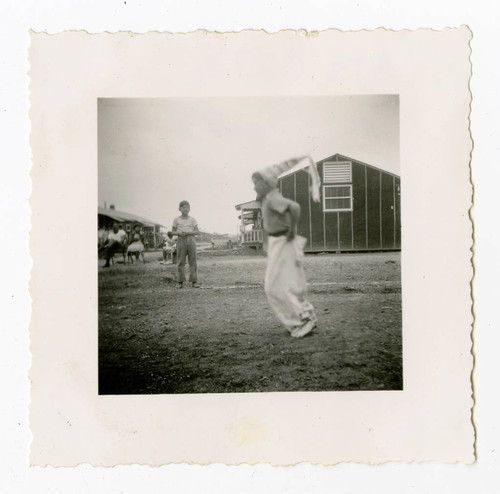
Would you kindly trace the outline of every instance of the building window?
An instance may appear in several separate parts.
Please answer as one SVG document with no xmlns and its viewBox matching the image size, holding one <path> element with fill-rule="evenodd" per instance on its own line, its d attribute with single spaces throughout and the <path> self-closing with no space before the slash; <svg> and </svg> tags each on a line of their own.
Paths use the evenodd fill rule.
<svg viewBox="0 0 500 494">
<path fill-rule="evenodd" d="M 347 183 L 352 182 L 352 169 L 351 162 L 325 162 L 323 165 L 323 183 Z"/>
<path fill-rule="evenodd" d="M 323 205 L 324 211 L 352 211 L 352 185 L 327 185 L 323 187 Z"/>
</svg>

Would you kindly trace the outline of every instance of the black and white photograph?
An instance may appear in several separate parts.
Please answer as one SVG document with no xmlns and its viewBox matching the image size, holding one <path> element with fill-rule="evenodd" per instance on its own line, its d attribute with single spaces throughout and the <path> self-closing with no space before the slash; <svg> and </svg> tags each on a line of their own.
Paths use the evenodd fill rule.
<svg viewBox="0 0 500 494">
<path fill-rule="evenodd" d="M 101 98 L 97 99 L 98 187 L 97 223 L 98 317 L 98 386 L 100 395 L 284 392 L 303 391 L 403 391 L 401 251 L 402 247 L 399 98 L 398 94 L 358 95 L 180 98 Z"/>
<path fill-rule="evenodd" d="M 340 462 L 379 464 L 392 461 L 474 461 L 471 382 L 471 256 L 470 107 L 470 30 L 463 27 L 439 31 L 391 32 L 383 29 L 346 33 L 331 29 L 320 33 L 287 30 L 272 34 L 249 30 L 239 33 L 101 33 L 32 34 L 30 59 L 33 168 L 30 290 L 34 297 L 30 328 L 31 369 L 30 416 L 32 435 L 30 458 L 32 465 L 71 466 L 88 463 L 94 466 L 196 464 L 336 465 Z"/>
</svg>

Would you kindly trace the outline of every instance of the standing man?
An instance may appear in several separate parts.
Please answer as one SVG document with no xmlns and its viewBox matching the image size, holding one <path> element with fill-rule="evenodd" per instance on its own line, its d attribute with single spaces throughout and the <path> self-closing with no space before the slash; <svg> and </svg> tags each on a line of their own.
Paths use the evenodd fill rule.
<svg viewBox="0 0 500 494">
<path fill-rule="evenodd" d="M 194 288 L 199 288 L 197 276 L 197 261 L 195 236 L 199 233 L 198 224 L 195 218 L 189 216 L 190 209 L 190 205 L 188 201 L 181 201 L 179 205 L 179 209 L 181 216 L 176 217 L 173 222 L 172 233 L 177 236 L 177 250 L 178 280 L 177 288 L 182 289 L 185 281 L 185 267 L 186 257 L 188 258 L 190 270 L 189 280 Z"/>
</svg>

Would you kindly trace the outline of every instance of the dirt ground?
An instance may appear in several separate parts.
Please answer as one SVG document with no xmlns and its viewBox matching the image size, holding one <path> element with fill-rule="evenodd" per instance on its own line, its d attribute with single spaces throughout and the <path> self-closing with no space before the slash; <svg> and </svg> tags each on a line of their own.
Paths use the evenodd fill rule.
<svg viewBox="0 0 500 494">
<path fill-rule="evenodd" d="M 102 268 L 104 261 L 99 262 L 99 394 L 135 394 L 357 390 L 402 390 L 402 343 L 400 253 L 332 254 L 306 255 L 305 270 L 309 285 L 309 297 L 318 314 L 318 328 L 310 335 L 300 339 L 292 338 L 278 323 L 267 304 L 263 288 L 266 258 L 250 251 L 208 251 L 200 253 L 198 260 L 200 288 L 175 289 L 175 266 L 160 264 L 161 252 L 146 253 L 146 264 L 127 265 L 117 262 L 109 268 Z"/>
</svg>

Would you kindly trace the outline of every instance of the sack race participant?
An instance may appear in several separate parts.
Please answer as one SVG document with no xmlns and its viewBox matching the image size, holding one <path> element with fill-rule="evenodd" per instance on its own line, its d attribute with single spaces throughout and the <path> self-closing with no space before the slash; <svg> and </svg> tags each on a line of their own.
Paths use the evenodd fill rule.
<svg viewBox="0 0 500 494">
<path fill-rule="evenodd" d="M 314 201 L 319 202 L 319 189 L 320 181 L 315 162 L 307 155 L 301 158 L 293 159 L 259 170 L 252 175 L 255 190 L 257 194 L 257 198 L 261 203 L 264 230 L 268 238 L 267 250 L 268 258 L 265 280 L 265 290 L 269 304 L 276 316 L 293 337 L 300 338 L 311 332 L 316 326 L 317 320 L 313 306 L 307 299 L 307 286 L 303 266 L 304 249 L 307 239 L 296 234 L 296 229 L 300 214 L 300 206 L 297 202 L 283 197 L 277 188 L 279 175 L 300 163 L 304 158 L 309 161 L 308 171 L 311 176 L 311 194 Z"/>
</svg>

